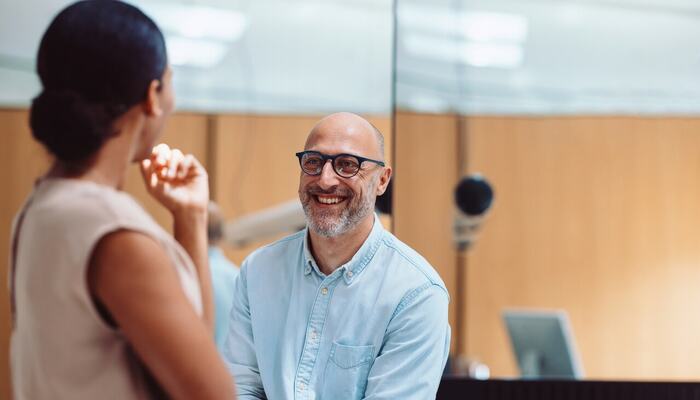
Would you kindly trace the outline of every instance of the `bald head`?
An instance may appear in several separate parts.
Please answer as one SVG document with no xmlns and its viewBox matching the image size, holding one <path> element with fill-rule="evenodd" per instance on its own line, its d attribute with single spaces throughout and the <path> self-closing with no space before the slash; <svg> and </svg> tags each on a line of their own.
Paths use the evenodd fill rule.
<svg viewBox="0 0 700 400">
<path fill-rule="evenodd" d="M 330 154 L 337 153 L 349 153 L 380 160 L 384 160 L 384 138 L 381 132 L 371 123 L 357 114 L 346 112 L 339 112 L 327 116 L 322 119 L 314 126 L 306 140 L 305 150 L 316 150 Z"/>
<path fill-rule="evenodd" d="M 299 156 L 301 169 L 299 187 L 300 200 L 304 209 L 310 231 L 319 237 L 334 237 L 355 231 L 368 233 L 374 222 L 374 210 L 376 198 L 384 193 L 391 177 L 392 167 L 383 165 L 384 155 L 383 137 L 377 128 L 364 118 L 352 113 L 341 112 L 326 116 L 315 125 L 307 137 L 305 148 L 306 152 L 316 152 L 322 155 Z M 354 155 L 365 160 L 353 160 L 346 157 L 335 157 L 342 154 Z"/>
</svg>

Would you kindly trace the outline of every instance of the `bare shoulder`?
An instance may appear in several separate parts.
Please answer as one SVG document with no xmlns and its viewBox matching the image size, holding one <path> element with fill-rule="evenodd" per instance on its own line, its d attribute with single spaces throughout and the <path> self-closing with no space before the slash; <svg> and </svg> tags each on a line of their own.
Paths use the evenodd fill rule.
<svg viewBox="0 0 700 400">
<path fill-rule="evenodd" d="M 125 272 L 147 274 L 170 267 L 170 261 L 161 245 L 153 238 L 145 233 L 129 230 L 117 230 L 102 237 L 95 246 L 91 259 L 91 267 L 97 267 L 101 270 L 105 270 L 111 267 L 120 270 L 114 273 Z"/>
<path fill-rule="evenodd" d="M 96 245 L 90 259 L 88 274 L 88 280 L 91 292 L 102 301 L 112 303 L 119 298 L 126 300 L 131 296 L 150 296 L 162 298 L 173 295 L 180 296 L 179 280 L 170 260 L 165 251 L 155 239 L 144 233 L 127 230 L 118 230 L 102 237 Z"/>
</svg>

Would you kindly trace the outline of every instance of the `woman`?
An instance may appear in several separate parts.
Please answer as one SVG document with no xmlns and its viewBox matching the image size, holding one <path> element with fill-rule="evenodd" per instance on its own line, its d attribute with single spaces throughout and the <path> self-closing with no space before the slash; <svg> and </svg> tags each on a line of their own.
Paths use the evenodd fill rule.
<svg viewBox="0 0 700 400">
<path fill-rule="evenodd" d="M 39 181 L 14 223 L 11 272 L 14 325 L 11 347 L 12 381 L 16 399 L 141 399 L 167 396 L 176 399 L 229 399 L 235 397 L 233 383 L 218 355 L 212 338 L 213 310 L 207 256 L 206 230 L 208 194 L 207 173 L 196 159 L 161 145 L 151 151 L 174 104 L 171 79 L 162 33 L 150 19 L 133 6 L 114 0 L 87 0 L 70 5 L 55 17 L 42 39 L 36 65 L 44 89 L 32 103 L 30 120 L 33 136 L 55 156 L 55 163 Z M 130 163 L 139 161 L 149 192 L 173 214 L 174 238 L 159 227 L 129 195 L 120 191 Z"/>
</svg>

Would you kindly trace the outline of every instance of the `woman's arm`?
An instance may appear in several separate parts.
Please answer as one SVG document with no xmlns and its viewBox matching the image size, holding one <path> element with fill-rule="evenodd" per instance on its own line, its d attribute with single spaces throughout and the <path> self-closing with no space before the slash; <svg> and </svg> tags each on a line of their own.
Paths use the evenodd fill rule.
<svg viewBox="0 0 700 400">
<path fill-rule="evenodd" d="M 185 155 L 178 149 L 170 149 L 166 144 L 161 144 L 153 148 L 151 157 L 141 163 L 141 170 L 147 189 L 152 196 L 172 213 L 174 221 L 174 237 L 189 254 L 196 268 L 199 278 L 203 308 L 203 318 L 213 336 L 215 319 L 214 312 L 213 293 L 208 261 L 206 228 L 207 230 L 207 209 L 209 201 L 208 175 L 206 171 L 196 158 L 191 155 Z"/>
<path fill-rule="evenodd" d="M 213 338 L 215 326 L 215 315 L 211 274 L 209 268 L 207 240 L 206 232 L 207 226 L 207 213 L 206 210 L 202 211 L 192 211 L 182 212 L 173 215 L 174 221 L 174 237 L 187 252 L 190 256 L 196 268 L 199 280 L 203 307 L 203 314 L 202 318 Z"/>
<path fill-rule="evenodd" d="M 233 380 L 219 357 L 209 330 L 195 312 L 181 288 L 179 278 L 166 253 L 155 240 L 145 234 L 122 230 L 107 235 L 101 239 L 92 255 L 88 275 L 89 286 L 94 299 L 107 310 L 143 362 L 168 394 L 174 399 L 233 399 L 235 395 Z"/>
</svg>

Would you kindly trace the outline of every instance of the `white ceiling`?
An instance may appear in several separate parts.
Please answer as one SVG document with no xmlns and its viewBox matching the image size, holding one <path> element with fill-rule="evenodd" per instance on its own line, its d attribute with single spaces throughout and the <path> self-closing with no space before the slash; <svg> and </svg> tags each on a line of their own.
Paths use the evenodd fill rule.
<svg viewBox="0 0 700 400">
<path fill-rule="evenodd" d="M 697 114 L 700 109 L 700 0 L 399 0 L 399 11 L 415 8 L 425 17 L 419 25 L 399 19 L 396 83 L 399 108 L 436 112 L 540 114 L 594 113 L 627 114 Z M 206 6 L 239 12 L 247 18 L 247 26 L 240 38 L 228 44 L 223 59 L 214 67 L 177 66 L 175 80 L 179 108 L 191 110 L 273 113 L 313 113 L 346 110 L 369 113 L 391 112 L 392 62 L 392 0 L 188 0 L 132 0 L 145 8 L 164 3 L 188 6 Z M 39 39 L 54 14 L 69 2 L 62 0 L 0 0 L 0 104 L 25 106 L 40 88 L 33 71 L 34 57 Z M 520 52 L 510 67 L 471 64 L 465 57 L 466 46 L 478 45 L 477 57 L 487 47 L 504 45 L 502 38 L 478 43 L 459 35 L 459 20 L 442 17 L 478 12 L 518 18 L 527 24 L 527 36 L 505 45 Z M 408 43 L 417 38 L 428 44 L 427 53 L 416 52 Z"/>
</svg>

